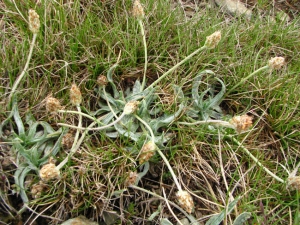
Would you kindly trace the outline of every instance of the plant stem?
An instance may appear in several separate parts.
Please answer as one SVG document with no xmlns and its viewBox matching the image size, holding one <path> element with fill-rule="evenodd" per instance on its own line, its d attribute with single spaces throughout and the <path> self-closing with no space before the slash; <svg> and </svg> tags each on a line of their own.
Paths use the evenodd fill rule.
<svg viewBox="0 0 300 225">
<path fill-rule="evenodd" d="M 59 110 L 56 112 L 62 113 L 66 113 L 77 114 L 88 118 L 96 122 L 101 123 L 100 121 L 99 121 L 95 118 L 87 114 L 80 111 L 79 113 L 79 111 L 65 110 Z"/>
<path fill-rule="evenodd" d="M 134 114 L 135 117 L 149 130 L 151 136 L 151 140 L 154 144 L 155 142 L 155 137 L 153 132 L 151 128 L 143 119 L 138 116 L 139 115 Z"/>
<path fill-rule="evenodd" d="M 231 136 L 227 136 L 229 137 L 237 144 L 238 144 L 241 149 L 249 156 L 253 159 L 255 163 L 256 163 L 267 173 L 271 176 L 278 181 L 282 183 L 285 183 L 283 179 L 280 178 L 273 173 L 268 169 L 262 165 L 256 157 L 249 152 L 249 150 L 244 147 L 238 140 Z"/>
<path fill-rule="evenodd" d="M 203 124 L 211 124 L 219 126 L 226 127 L 234 129 L 236 128 L 230 123 L 226 121 L 220 120 L 213 120 L 209 119 L 207 120 L 201 121 L 197 121 L 192 123 L 184 122 L 178 122 L 178 124 L 187 125 L 189 126 Z"/>
<path fill-rule="evenodd" d="M 179 191 L 182 191 L 182 189 L 173 170 L 169 162 L 165 156 L 159 148 L 156 149 L 159 154 L 162 158 L 166 164 L 172 176 L 177 187 Z"/>
<path fill-rule="evenodd" d="M 156 150 L 162 158 L 163 160 L 166 164 L 172 176 L 177 187 L 179 191 L 182 191 L 182 189 L 173 170 L 169 162 L 165 156 L 162 152 L 157 146 L 156 149 Z M 139 117 L 140 116 L 135 115 L 135 116 L 139 121 L 145 125 L 145 126 L 149 131 L 151 135 L 152 141 L 154 143 L 155 138 L 154 140 L 154 134 L 151 128 L 144 120 Z"/>
<path fill-rule="evenodd" d="M 126 114 L 123 112 L 117 119 L 109 124 L 108 124 L 104 126 L 93 128 L 87 127 L 83 127 L 75 126 L 67 124 L 61 123 L 57 123 L 57 125 L 71 128 L 80 130 L 93 131 L 97 131 L 106 129 L 112 126 L 120 121 Z"/>
<path fill-rule="evenodd" d="M 14 84 L 10 93 L 8 100 L 8 105 L 11 101 L 11 99 L 15 92 L 19 84 L 25 75 L 27 71 L 30 61 L 32 57 L 33 50 L 35 43 L 37 35 L 37 33 L 34 33 L 33 36 L 32 41 L 30 45 L 30 48 L 29 53 L 27 59 L 27 61 L 24 68 L 23 69 L 21 73 L 18 77 L 14 83 Z"/>
<path fill-rule="evenodd" d="M 197 54 L 201 51 L 207 48 L 206 46 L 202 46 L 202 47 L 198 49 L 186 57 L 181 61 L 171 68 L 165 73 L 150 85 L 145 89 L 147 90 L 148 88 L 152 88 L 164 78 L 180 66 L 187 61 Z"/>
<path fill-rule="evenodd" d="M 146 80 L 147 67 L 148 63 L 147 50 L 147 46 L 145 34 L 143 23 L 141 19 L 138 19 L 138 22 L 140 26 L 142 38 L 143 38 L 144 50 L 144 59 L 145 57 L 144 72 L 143 79 L 140 91 L 144 91 L 143 90 L 145 86 Z"/>
<path fill-rule="evenodd" d="M 72 151 L 76 145 L 77 142 L 79 137 L 79 133 L 80 133 L 79 129 L 77 129 L 74 140 L 73 145 L 72 145 L 70 153 L 72 153 Z M 79 105 L 76 106 L 76 107 L 79 114 L 79 116 L 78 127 L 80 127 L 81 129 L 82 125 L 82 120 L 81 109 Z"/>
<path fill-rule="evenodd" d="M 245 82 L 245 81 L 249 79 L 253 76 L 260 72 L 261 71 L 265 70 L 269 68 L 269 65 L 265 65 L 267 66 L 264 66 L 258 69 L 246 77 L 240 80 L 240 82 L 239 82 L 226 93 L 224 97 L 231 93 L 233 91 L 239 86 Z"/>
<path fill-rule="evenodd" d="M 69 154 L 56 168 L 59 170 L 67 163 L 69 159 L 77 150 L 79 148 L 85 137 L 88 132 L 88 130 L 85 130 L 81 136 L 77 143 L 75 141 L 74 139 L 74 144 L 75 142 L 76 144 L 77 145 L 73 144 L 73 145 Z M 97 122 L 94 122 L 90 124 L 88 128 L 89 128 L 93 127 L 96 123 Z"/>
</svg>

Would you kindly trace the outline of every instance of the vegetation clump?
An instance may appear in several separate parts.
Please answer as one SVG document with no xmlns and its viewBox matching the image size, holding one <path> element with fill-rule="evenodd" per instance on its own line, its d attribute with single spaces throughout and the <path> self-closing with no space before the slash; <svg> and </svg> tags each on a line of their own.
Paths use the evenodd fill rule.
<svg viewBox="0 0 300 225">
<path fill-rule="evenodd" d="M 11 20 L 20 36 L 27 34 L 33 37 L 30 43 L 13 38 L 14 28 L 4 35 L 18 43 L 15 51 L 26 51 L 26 61 L 20 70 L 16 70 L 20 57 L 10 52 L 2 60 L 9 77 L 1 79 L 2 84 L 0 90 L 3 95 L 0 129 L 2 172 L 0 211 L 5 212 L 6 223 L 22 221 L 26 217 L 25 223 L 61 224 L 65 220 L 76 217 L 108 224 L 141 224 L 148 221 L 154 224 L 181 224 L 185 218 L 192 224 L 244 224 L 261 223 L 284 224 L 288 221 L 299 222 L 299 212 L 298 193 L 300 189 L 298 171 L 299 165 L 299 101 L 295 89 L 299 81 L 299 66 L 294 57 L 299 55 L 300 46 L 297 20 L 289 23 L 251 18 L 244 21 L 243 17 L 221 16 L 208 8 L 199 8 L 199 17 L 195 15 L 188 19 L 180 7 L 173 7 L 166 1 L 110 1 L 75 1 L 71 3 L 43 1 L 33 9 L 28 9 L 28 20 L 24 18 L 25 6 L 20 3 L 4 3 L 7 21 Z M 20 19 L 8 13 L 16 11 Z M 28 22 L 26 30 L 20 18 Z M 12 203 L 14 199 L 18 199 L 18 205 Z M 15 43 L 7 41 L 8 47 Z M 12 163 L 3 162 L 9 158 Z"/>
</svg>

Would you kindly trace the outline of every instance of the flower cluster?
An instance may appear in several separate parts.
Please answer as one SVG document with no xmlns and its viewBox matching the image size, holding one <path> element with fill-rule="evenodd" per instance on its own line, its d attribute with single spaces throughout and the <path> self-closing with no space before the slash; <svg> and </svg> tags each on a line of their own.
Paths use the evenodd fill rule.
<svg viewBox="0 0 300 225">
<path fill-rule="evenodd" d="M 67 133 L 63 136 L 61 143 L 62 145 L 65 149 L 71 149 L 75 139 L 74 136 L 74 134 L 70 132 L 69 132 Z"/>
<path fill-rule="evenodd" d="M 274 57 L 270 59 L 268 63 L 268 64 L 271 69 L 275 69 L 277 70 L 282 68 L 284 64 L 285 60 L 283 57 Z"/>
<path fill-rule="evenodd" d="M 40 170 L 39 174 L 41 179 L 46 182 L 51 180 L 54 179 L 59 179 L 60 177 L 60 172 L 56 167 L 54 163 L 50 162 L 50 163 L 44 165 Z"/>
<path fill-rule="evenodd" d="M 288 178 L 287 183 L 287 187 L 293 190 L 297 190 L 300 191 L 300 176 L 292 176 Z"/>
<path fill-rule="evenodd" d="M 156 148 L 156 144 L 151 141 L 150 141 L 143 145 L 143 146 L 141 150 L 141 152 L 139 156 L 139 163 L 142 164 L 145 162 L 149 161 L 149 159 L 154 155 Z"/>
<path fill-rule="evenodd" d="M 217 31 L 215 32 L 209 36 L 206 37 L 206 41 L 204 45 L 206 47 L 209 49 L 213 49 L 217 46 L 221 39 L 221 32 L 219 31 Z"/>
<path fill-rule="evenodd" d="M 29 11 L 29 29 L 34 33 L 38 33 L 40 27 L 40 23 L 39 16 L 36 12 L 35 10 L 31 9 Z"/>
<path fill-rule="evenodd" d="M 250 116 L 246 115 L 241 115 L 243 116 L 235 116 L 228 122 L 233 125 L 238 133 L 240 133 L 240 132 L 248 130 L 252 125 L 252 120 L 254 119 Z"/>
<path fill-rule="evenodd" d="M 97 81 L 97 83 L 101 86 L 106 86 L 108 84 L 107 77 L 103 75 L 99 75 L 101 76 L 98 76 Z"/>
<path fill-rule="evenodd" d="M 141 4 L 139 0 L 135 0 L 133 4 L 132 15 L 137 18 L 139 19 L 143 19 L 145 15 L 144 12 L 143 6 Z"/>
<path fill-rule="evenodd" d="M 46 100 L 46 110 L 49 112 L 56 112 L 60 109 L 62 108 L 62 107 L 59 100 L 53 97 L 48 97 Z"/>
<path fill-rule="evenodd" d="M 139 102 L 137 101 L 130 101 L 127 103 L 126 104 L 124 108 L 124 114 L 127 115 L 134 113 L 138 108 Z"/>
<path fill-rule="evenodd" d="M 176 194 L 177 199 L 180 206 L 189 213 L 193 213 L 192 212 L 194 208 L 194 204 L 193 200 L 191 196 L 187 191 L 181 191 L 183 190 L 179 191 Z"/>
<path fill-rule="evenodd" d="M 125 183 L 126 186 L 130 186 L 135 184 L 138 178 L 138 176 L 137 172 L 130 171 L 126 180 Z"/>
<path fill-rule="evenodd" d="M 82 97 L 81 92 L 77 85 L 76 84 L 72 84 L 70 91 L 70 100 L 72 104 L 76 106 L 80 105 L 82 101 Z"/>
<path fill-rule="evenodd" d="M 39 183 L 32 185 L 31 190 L 31 194 L 34 199 L 38 198 L 42 195 L 43 191 L 47 188 L 47 186 L 44 182 L 43 184 L 43 181 L 39 181 Z"/>
</svg>

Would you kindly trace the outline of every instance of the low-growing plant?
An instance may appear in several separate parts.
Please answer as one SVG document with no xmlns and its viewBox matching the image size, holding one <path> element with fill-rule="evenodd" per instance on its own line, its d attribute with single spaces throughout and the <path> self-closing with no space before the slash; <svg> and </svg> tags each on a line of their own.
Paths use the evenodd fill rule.
<svg viewBox="0 0 300 225">
<path fill-rule="evenodd" d="M 19 193 L 24 203 L 27 203 L 29 200 L 26 193 L 25 183 L 27 175 L 32 171 L 37 175 L 39 174 L 40 167 L 48 162 L 51 157 L 55 157 L 60 150 L 61 142 L 64 133 L 62 127 L 56 131 L 47 122 L 41 121 L 36 121 L 32 114 L 28 112 L 26 116 L 24 123 L 20 116 L 16 98 L 13 98 L 12 109 L 7 118 L 0 125 L 0 135 L 1 139 L 11 146 L 11 149 L 15 158 L 15 162 L 17 167 L 14 176 L 16 188 L 16 192 Z"/>
<path fill-rule="evenodd" d="M 11 110 L 6 119 L 0 125 L 0 138 L 10 145 L 16 157 L 16 164 L 17 168 L 14 175 L 17 191 L 26 205 L 29 201 L 25 183 L 28 174 L 38 175 L 43 183 L 60 177 L 61 171 L 75 152 L 80 148 L 88 133 L 100 132 L 105 136 L 112 139 L 123 137 L 129 140 L 124 148 L 136 156 L 143 171 L 139 173 L 130 171 L 130 180 L 126 182 L 125 186 L 153 195 L 178 209 L 194 224 L 199 224 L 194 217 L 190 215 L 194 209 L 194 202 L 191 194 L 182 188 L 180 182 L 163 150 L 170 140 L 176 136 L 171 130 L 180 126 L 191 126 L 207 124 L 210 131 L 218 131 L 220 135 L 214 137 L 217 139 L 226 138 L 231 140 L 259 166 L 276 180 L 296 190 L 300 189 L 300 178 L 296 175 L 300 162 L 291 173 L 286 168 L 288 175 L 287 180 L 276 175 L 259 161 L 236 137 L 229 132 L 227 128 L 234 129 L 238 134 L 247 131 L 252 125 L 252 117 L 247 115 L 235 116 L 230 119 L 226 119 L 220 105 L 225 97 L 258 73 L 267 69 L 274 70 L 280 69 L 284 64 L 284 57 L 273 57 L 267 65 L 258 69 L 238 82 L 228 91 L 223 80 L 217 77 L 213 71 L 208 69 L 197 71 L 191 80 L 191 90 L 179 85 L 172 84 L 175 99 L 169 106 L 169 110 L 165 110 L 165 106 L 157 92 L 160 82 L 182 65 L 201 52 L 215 48 L 221 40 L 221 31 L 216 32 L 206 38 L 204 45 L 193 52 L 163 74 L 156 80 L 147 86 L 146 78 L 148 65 L 148 55 L 144 24 L 143 25 L 144 13 L 143 8 L 139 1 L 135 0 L 133 14 L 136 18 L 141 31 L 144 47 L 144 68 L 142 82 L 137 79 L 132 88 L 119 89 L 113 72 L 119 66 L 117 62 L 108 69 L 107 76 L 99 76 L 97 80 L 98 87 L 93 90 L 97 98 L 96 108 L 93 112 L 86 109 L 79 88 L 73 83 L 70 92 L 70 101 L 77 111 L 62 109 L 59 99 L 48 97 L 46 106 L 47 112 L 78 115 L 78 125 L 61 123 L 57 123 L 58 126 L 67 127 L 77 130 L 75 136 L 70 138 L 69 153 L 57 166 L 52 160 L 59 152 L 62 140 L 66 137 L 67 129 L 60 128 L 56 132 L 48 122 L 35 120 L 31 113 L 27 113 L 24 123 L 19 113 L 16 90 L 27 71 L 39 26 L 39 16 L 30 11 L 35 16 L 29 21 L 34 21 L 36 25 L 31 29 L 34 34 L 27 61 L 23 71 L 14 84 L 9 99 L 7 108 Z M 167 166 L 177 188 L 175 197 L 178 205 L 157 194 L 138 186 L 140 180 L 149 171 L 149 162 L 155 153 L 159 154 Z M 206 224 L 220 224 L 236 205 L 240 197 L 234 199 L 230 192 L 231 201 L 218 213 L 210 218 Z M 242 224 L 250 217 L 250 213 L 245 212 L 236 215 L 235 224 Z M 129 203 L 128 210 L 131 216 L 134 216 L 136 204 Z M 202 88 L 204 75 L 209 77 L 209 87 Z M 170 224 L 167 218 L 162 218 L 161 224 Z M 84 116 L 87 126 L 83 127 L 82 122 Z M 158 216 L 160 209 L 150 217 Z M 211 83 L 216 81 L 219 85 L 210 85 Z M 136 145 L 141 149 L 136 153 Z M 123 193 L 127 189 L 123 189 L 118 192 Z M 90 201 L 86 207 L 91 207 Z"/>
</svg>

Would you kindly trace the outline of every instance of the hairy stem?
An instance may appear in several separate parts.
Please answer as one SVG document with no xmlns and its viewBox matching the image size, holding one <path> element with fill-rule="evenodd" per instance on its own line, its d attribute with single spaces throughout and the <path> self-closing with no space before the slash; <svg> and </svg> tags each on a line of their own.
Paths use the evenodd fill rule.
<svg viewBox="0 0 300 225">
<path fill-rule="evenodd" d="M 87 114 L 80 111 L 64 110 L 58 110 L 57 112 L 61 113 L 65 113 L 76 114 L 83 116 L 92 120 L 96 122 L 101 123 L 100 121 L 93 117 Z"/>
<path fill-rule="evenodd" d="M 27 61 L 24 68 L 23 69 L 21 73 L 15 81 L 9 96 L 8 103 L 8 105 L 11 101 L 12 96 L 14 95 L 19 84 L 23 78 L 25 76 L 29 66 L 30 60 L 31 60 L 34 47 L 37 36 L 37 33 L 34 33 L 33 36 L 32 41 L 30 45 L 30 48 L 29 53 L 27 59 Z"/>
<path fill-rule="evenodd" d="M 273 173 L 268 169 L 262 165 L 256 157 L 250 153 L 248 149 L 243 146 L 242 143 L 241 143 L 236 139 L 234 137 L 230 136 L 231 139 L 238 145 L 239 145 L 239 146 L 249 157 L 253 159 L 255 163 L 256 163 L 267 173 L 271 176 L 278 181 L 282 183 L 285 183 L 283 179 L 280 178 Z"/>
<path fill-rule="evenodd" d="M 162 158 L 163 160 L 166 164 L 172 176 L 177 187 L 179 191 L 182 191 L 182 189 L 173 170 L 168 160 L 162 152 L 157 146 L 156 149 L 156 150 Z M 151 135 L 152 141 L 154 143 L 155 138 L 154 140 L 154 134 L 150 126 L 143 120 L 138 116 L 136 114 L 135 116 L 139 121 L 145 125 L 145 126 L 149 131 Z"/>
<path fill-rule="evenodd" d="M 144 72 L 143 79 L 140 91 L 144 91 L 143 90 L 145 86 L 146 80 L 146 76 L 148 63 L 147 50 L 147 46 L 145 34 L 143 23 L 141 19 L 138 19 L 138 22 L 140 26 L 142 38 L 143 38 L 144 50 L 144 59 L 145 57 Z"/>
<path fill-rule="evenodd" d="M 137 115 L 135 114 L 134 116 L 149 130 L 151 136 L 151 140 L 154 144 L 155 142 L 155 137 L 153 132 L 151 128 L 147 123 L 148 122 L 146 122 L 141 118 Z"/>
<path fill-rule="evenodd" d="M 73 144 L 73 145 L 69 154 L 56 168 L 59 170 L 67 163 L 69 159 L 77 150 L 79 148 L 85 137 L 88 132 L 88 130 L 85 130 L 78 141 L 76 142 L 75 141 L 74 139 L 74 143 L 77 143 L 75 144 L 77 145 Z M 94 122 L 90 124 L 88 128 L 92 128 L 96 123 L 97 122 Z"/>
<path fill-rule="evenodd" d="M 168 75 L 171 73 L 180 66 L 186 62 L 201 51 L 207 48 L 206 46 L 202 46 L 202 47 L 198 49 L 186 57 L 181 61 L 171 68 L 165 73 L 155 81 L 149 86 L 145 89 L 152 88 L 163 79 Z"/>
<path fill-rule="evenodd" d="M 187 125 L 189 126 L 203 124 L 210 124 L 218 126 L 226 127 L 234 129 L 236 128 L 230 123 L 226 121 L 220 120 L 215 120 L 207 119 L 209 120 L 197 121 L 192 123 L 184 122 L 178 122 L 178 124 Z"/>
<path fill-rule="evenodd" d="M 258 69 L 246 77 L 240 80 L 240 82 L 239 82 L 226 93 L 224 97 L 231 93 L 233 91 L 242 84 L 249 79 L 258 73 L 269 68 L 268 64 L 267 66 L 262 67 Z"/>
<path fill-rule="evenodd" d="M 117 119 L 109 124 L 108 124 L 104 126 L 94 128 L 90 128 L 90 126 L 88 127 L 83 127 L 75 126 L 67 124 L 61 123 L 57 123 L 57 125 L 71 128 L 80 130 L 93 131 L 97 131 L 106 129 L 112 126 L 122 120 L 122 119 L 126 114 L 123 112 Z"/>
</svg>

